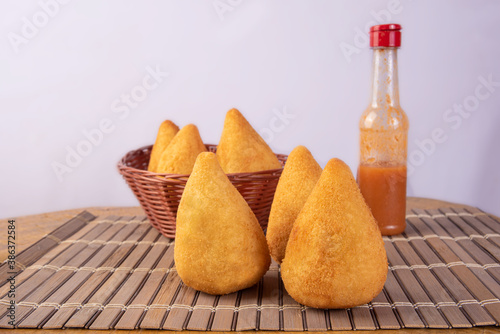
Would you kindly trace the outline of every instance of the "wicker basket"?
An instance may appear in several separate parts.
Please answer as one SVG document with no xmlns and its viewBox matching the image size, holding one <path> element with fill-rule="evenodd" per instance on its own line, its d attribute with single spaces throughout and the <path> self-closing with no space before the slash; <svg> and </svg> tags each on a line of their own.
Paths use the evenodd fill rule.
<svg viewBox="0 0 500 334">
<path fill-rule="evenodd" d="M 175 238 L 175 226 L 177 210 L 183 191 L 189 175 L 169 174 L 152 173 L 147 170 L 152 148 L 150 145 L 129 152 L 118 163 L 119 172 L 124 178 L 143 208 L 151 224 L 165 236 L 169 238 Z M 243 196 L 256 216 L 263 229 L 267 227 L 268 218 L 275 191 L 282 169 L 269 170 L 250 173 L 243 173 L 227 174 L 228 178 Z M 276 154 L 283 166 L 287 158 L 286 155 Z M 216 145 L 207 145 L 207 149 L 212 152 L 216 151 Z"/>
</svg>

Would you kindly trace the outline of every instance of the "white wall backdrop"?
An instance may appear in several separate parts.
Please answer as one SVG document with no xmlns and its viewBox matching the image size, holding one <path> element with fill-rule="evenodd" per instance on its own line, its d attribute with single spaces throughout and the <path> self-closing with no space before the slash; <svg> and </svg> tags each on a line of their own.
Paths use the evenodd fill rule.
<svg viewBox="0 0 500 334">
<path fill-rule="evenodd" d="M 169 118 L 181 126 L 191 123 L 197 124 L 205 143 L 218 143 L 226 111 L 233 107 L 239 108 L 276 152 L 288 153 L 298 144 L 307 146 L 323 167 L 332 156 L 342 158 L 355 172 L 358 161 L 358 119 L 370 100 L 371 52 L 368 46 L 368 27 L 380 23 L 400 23 L 403 27 L 399 63 L 401 103 L 411 121 L 409 151 L 410 174 L 407 194 L 464 203 L 500 215 L 500 1 L 423 1 L 381 0 L 373 1 L 207 0 L 203 1 L 61 0 L 11 1 L 0 2 L 0 121 L 1 178 L 0 217 L 7 217 L 89 206 L 129 206 L 138 204 L 116 169 L 116 162 L 128 151 L 153 142 L 159 123 Z"/>
</svg>

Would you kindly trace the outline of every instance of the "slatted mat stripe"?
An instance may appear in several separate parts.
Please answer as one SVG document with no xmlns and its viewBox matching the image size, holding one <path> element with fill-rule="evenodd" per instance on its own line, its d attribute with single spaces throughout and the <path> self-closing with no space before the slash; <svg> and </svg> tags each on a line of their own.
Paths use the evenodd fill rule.
<svg viewBox="0 0 500 334">
<path fill-rule="evenodd" d="M 97 218 L 85 210 L 70 220 L 42 238 L 38 241 L 17 255 L 15 268 L 11 268 L 8 262 L 8 259 L 3 262 L 0 266 L 0 287 L 6 284 L 7 278 L 12 276 L 11 272 L 18 272 L 24 269 L 39 259 L 40 257 L 48 252 L 56 246 L 63 240 L 68 238 L 81 229 L 90 222 Z"/>
<path fill-rule="evenodd" d="M 196 291 L 184 285 L 176 271 L 173 257 L 174 241 L 159 234 L 148 222 L 144 216 L 130 217 L 95 217 L 87 212 L 81 213 L 18 255 L 18 263 L 16 267 L 16 328 L 53 328 L 132 329 L 141 328 L 179 330 L 241 331 L 246 330 L 301 331 L 396 329 L 403 328 L 466 328 L 476 326 L 498 326 L 500 319 L 500 223 L 496 218 L 476 209 L 456 208 L 442 208 L 438 210 L 415 210 L 407 216 L 407 227 L 404 234 L 384 238 L 389 264 L 389 271 L 384 289 L 371 303 L 349 309 L 333 310 L 314 309 L 299 304 L 288 295 L 281 280 L 279 266 L 274 262 L 259 283 L 247 289 L 223 296 L 214 296 Z M 0 328 L 10 328 L 7 308 L 10 304 L 7 261 L 0 265 Z"/>
</svg>

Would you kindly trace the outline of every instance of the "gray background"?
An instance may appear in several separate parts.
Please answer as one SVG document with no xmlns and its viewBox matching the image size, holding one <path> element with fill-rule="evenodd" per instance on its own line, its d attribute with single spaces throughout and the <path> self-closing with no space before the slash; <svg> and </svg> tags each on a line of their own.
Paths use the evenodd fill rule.
<svg viewBox="0 0 500 334">
<path fill-rule="evenodd" d="M 399 65 L 401 103 L 410 120 L 408 194 L 463 203 L 500 215 L 500 132 L 500 42 L 500 1 L 266 1 L 262 0 L 152 1 L 42 0 L 38 1 L 3 1 L 0 5 L 0 147 L 2 154 L 0 216 L 5 217 L 89 206 L 123 206 L 139 205 L 115 168 L 117 161 L 128 151 L 153 142 L 159 123 L 169 118 L 181 126 L 191 123 L 197 124 L 205 143 L 218 143 L 226 110 L 237 107 L 269 143 L 275 152 L 288 154 L 296 145 L 306 145 L 323 167 L 330 158 L 341 157 L 355 172 L 358 161 L 358 120 L 370 100 L 371 52 L 368 46 L 367 29 L 374 24 L 393 22 L 403 26 Z M 154 71 L 164 72 L 155 80 L 147 75 Z M 132 95 L 128 105 L 123 101 Z"/>
</svg>

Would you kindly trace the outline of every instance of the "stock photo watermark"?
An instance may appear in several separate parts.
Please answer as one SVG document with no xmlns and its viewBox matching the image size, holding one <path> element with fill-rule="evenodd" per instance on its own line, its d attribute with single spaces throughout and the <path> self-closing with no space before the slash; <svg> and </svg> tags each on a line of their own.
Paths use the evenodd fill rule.
<svg viewBox="0 0 500 334">
<path fill-rule="evenodd" d="M 280 110 L 276 108 L 272 109 L 273 116 L 270 118 L 268 127 L 266 127 L 260 130 L 260 134 L 265 141 L 269 144 L 274 140 L 276 134 L 283 132 L 286 128 L 296 117 L 296 115 L 287 111 L 287 107 L 285 106 Z"/>
<path fill-rule="evenodd" d="M 20 26 L 16 32 L 11 31 L 6 35 L 15 53 L 18 54 L 21 47 L 27 44 L 37 36 L 43 28 L 47 26 L 51 20 L 57 16 L 64 5 L 68 4 L 72 0 L 40 0 L 38 3 L 38 8 L 31 16 L 22 16 Z"/>
<path fill-rule="evenodd" d="M 212 2 L 214 9 L 218 16 L 221 21 L 225 21 L 225 16 L 239 6 L 240 6 L 243 1 L 244 0 L 216 0 Z"/>
<path fill-rule="evenodd" d="M 67 154 L 62 162 L 56 161 L 51 162 L 51 166 L 59 182 L 63 182 L 65 175 L 70 173 L 82 163 L 85 157 L 89 156 L 93 151 L 103 143 L 105 136 L 111 134 L 116 128 L 117 123 L 111 117 L 101 118 L 96 127 L 89 129 L 83 129 L 82 134 L 84 138 L 79 141 L 74 146 L 66 145 L 65 149 Z M 144 75 L 140 84 L 134 86 L 130 91 L 123 93 L 112 101 L 110 108 L 111 112 L 121 121 L 127 119 L 130 115 L 132 110 L 137 109 L 144 100 L 148 97 L 150 93 L 158 88 L 170 74 L 163 71 L 158 65 L 154 68 L 148 66 L 145 70 L 147 74 Z"/>
<path fill-rule="evenodd" d="M 6 296 L 9 300 L 9 304 L 7 308 L 7 312 L 6 317 L 9 319 L 8 324 L 14 327 L 16 320 L 16 275 L 18 274 L 16 266 L 17 266 L 16 259 L 16 224 L 15 220 L 8 220 L 7 227 L 7 241 L 8 253 L 7 260 L 3 263 L 6 263 L 7 274 L 9 275 L 7 279 L 7 286 L 9 289 Z"/>
<path fill-rule="evenodd" d="M 400 0 L 390 0 L 387 4 L 386 8 L 378 11 L 372 10 L 370 12 L 370 16 L 374 19 L 369 21 L 361 28 L 358 26 L 354 27 L 354 34 L 352 42 L 346 42 L 344 41 L 339 44 L 340 49 L 344 57 L 348 63 L 351 63 L 353 56 L 361 53 L 362 50 L 368 48 L 370 39 L 369 34 L 369 30 L 371 26 L 391 22 L 395 16 L 401 14 L 404 8 Z"/>
<path fill-rule="evenodd" d="M 446 142 L 449 138 L 448 134 L 451 130 L 455 131 L 459 129 L 465 120 L 471 117 L 475 111 L 479 108 L 481 102 L 487 100 L 500 86 L 500 81 L 494 81 L 492 73 L 485 77 L 480 75 L 477 79 L 479 83 L 475 87 L 474 92 L 466 96 L 461 103 L 456 103 L 451 107 L 444 110 L 442 118 L 447 127 L 436 127 L 431 131 L 429 136 L 421 140 L 413 141 L 418 148 L 409 153 L 408 158 L 407 170 L 409 175 L 413 174 L 418 166 L 422 166 L 428 157 L 434 154 L 438 146 Z"/>
</svg>

